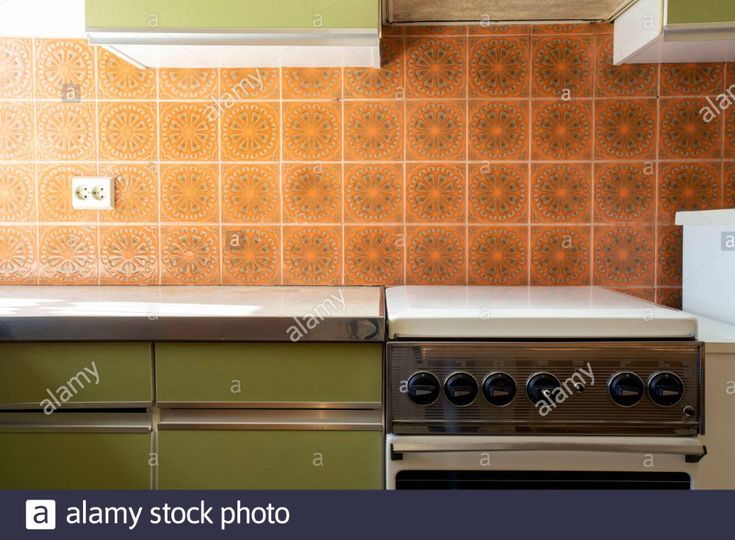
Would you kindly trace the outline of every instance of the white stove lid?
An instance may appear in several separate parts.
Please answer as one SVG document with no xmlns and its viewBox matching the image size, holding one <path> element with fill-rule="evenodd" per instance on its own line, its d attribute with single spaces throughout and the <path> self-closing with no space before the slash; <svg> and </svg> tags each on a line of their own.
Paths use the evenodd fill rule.
<svg viewBox="0 0 735 540">
<path fill-rule="evenodd" d="M 400 286 L 386 289 L 388 335 L 390 339 L 430 338 L 454 339 L 561 338 L 565 339 L 648 338 L 690 338 L 696 336 L 697 320 L 693 316 L 621 293 L 598 287 L 501 287 L 479 286 Z"/>
</svg>

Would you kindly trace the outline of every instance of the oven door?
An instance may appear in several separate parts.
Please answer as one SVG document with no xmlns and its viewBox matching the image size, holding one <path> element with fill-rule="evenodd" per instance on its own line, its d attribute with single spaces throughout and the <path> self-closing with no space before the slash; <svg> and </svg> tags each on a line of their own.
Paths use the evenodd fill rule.
<svg viewBox="0 0 735 540">
<path fill-rule="evenodd" d="M 388 489 L 693 489 L 696 485 L 698 463 L 706 453 L 706 448 L 695 438 L 671 437 L 521 436 L 418 436 L 389 434 L 387 438 L 386 453 L 387 472 L 386 485 Z"/>
</svg>

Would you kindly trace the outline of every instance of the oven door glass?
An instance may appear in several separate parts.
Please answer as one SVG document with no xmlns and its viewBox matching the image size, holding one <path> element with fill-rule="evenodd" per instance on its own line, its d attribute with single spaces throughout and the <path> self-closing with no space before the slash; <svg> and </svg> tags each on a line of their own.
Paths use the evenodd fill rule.
<svg viewBox="0 0 735 540">
<path fill-rule="evenodd" d="M 447 489 L 463 489 L 506 490 L 515 489 L 528 490 L 551 489 L 594 489 L 609 490 L 614 489 L 637 490 L 653 489 L 660 490 L 691 490 L 691 478 L 687 473 L 664 472 L 611 472 L 589 471 L 430 471 L 405 470 L 396 474 L 396 489 L 424 489 L 428 490 Z"/>
</svg>

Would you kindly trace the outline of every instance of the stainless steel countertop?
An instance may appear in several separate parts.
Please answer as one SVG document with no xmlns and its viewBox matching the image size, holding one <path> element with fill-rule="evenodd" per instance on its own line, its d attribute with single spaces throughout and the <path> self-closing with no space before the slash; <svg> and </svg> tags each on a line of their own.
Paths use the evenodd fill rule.
<svg viewBox="0 0 735 540">
<path fill-rule="evenodd" d="M 0 341 L 271 341 L 382 342 L 385 335 L 384 302 L 383 288 L 377 287 L 216 287 L 10 286 L 1 286 L 0 291 Z"/>
</svg>

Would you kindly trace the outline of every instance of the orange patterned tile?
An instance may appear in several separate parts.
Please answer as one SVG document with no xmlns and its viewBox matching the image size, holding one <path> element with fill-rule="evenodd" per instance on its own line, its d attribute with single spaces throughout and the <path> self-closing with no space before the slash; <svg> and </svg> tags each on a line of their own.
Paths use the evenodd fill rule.
<svg viewBox="0 0 735 540">
<path fill-rule="evenodd" d="M 407 98 L 451 98 L 464 97 L 466 88 L 467 72 L 465 64 L 466 46 L 464 41 L 452 38 L 442 37 L 410 39 L 406 42 L 407 84 Z"/>
<path fill-rule="evenodd" d="M 218 209 L 218 171 L 216 165 L 185 165 L 161 165 L 161 220 L 173 222 L 209 222 L 216 221 Z"/>
<path fill-rule="evenodd" d="M 97 267 L 98 265 L 97 228 L 92 226 L 42 226 L 40 230 L 40 247 L 39 260 L 41 268 L 40 284 L 57 285 L 65 284 L 74 285 L 96 284 L 98 275 Z"/>
<path fill-rule="evenodd" d="M 334 99 L 341 97 L 341 70 L 337 68 L 282 68 L 283 94 L 284 99 Z"/>
<path fill-rule="evenodd" d="M 731 159 L 735 158 L 735 107 L 730 107 L 725 113 L 724 143 L 724 155 L 725 159 Z M 712 121 L 717 123 L 717 120 Z"/>
<path fill-rule="evenodd" d="M 472 226 L 469 231 L 469 283 L 473 285 L 493 285 L 514 286 L 527 284 L 528 278 L 528 236 L 526 227 L 482 227 Z"/>
<path fill-rule="evenodd" d="M 670 307 L 674 309 L 682 309 L 682 288 L 656 288 L 656 303 Z"/>
<path fill-rule="evenodd" d="M 592 183 L 590 166 L 579 164 L 542 164 L 533 166 L 532 173 L 532 221 L 539 223 L 577 223 L 590 221 Z"/>
<path fill-rule="evenodd" d="M 574 36 L 554 36 L 550 37 L 532 39 L 532 96 L 537 97 L 564 97 L 569 98 L 588 97 L 592 95 L 593 72 L 592 63 L 594 44 L 592 37 Z"/>
<path fill-rule="evenodd" d="M 278 68 L 238 68 L 234 69 L 220 69 L 220 98 L 225 105 L 244 100 L 253 99 L 278 99 L 280 95 L 280 80 Z"/>
<path fill-rule="evenodd" d="M 279 203 L 278 165 L 226 165 L 222 171 L 222 220 L 226 222 L 258 223 L 275 222 L 280 220 Z"/>
<path fill-rule="evenodd" d="M 536 35 L 557 34 L 611 34 L 613 26 L 609 23 L 551 23 L 549 24 L 533 24 L 530 26 L 532 34 Z"/>
<path fill-rule="evenodd" d="M 528 133 L 529 115 L 527 102 L 507 101 L 494 101 L 490 102 L 481 101 L 473 103 L 470 113 L 469 139 L 470 145 L 469 151 L 471 160 L 490 160 L 511 159 L 522 160 L 528 158 Z"/>
<path fill-rule="evenodd" d="M 345 170 L 344 188 L 345 192 L 345 222 L 369 223 L 378 222 L 401 222 L 403 218 L 403 166 L 390 164 L 363 164 L 359 165 L 346 165 Z"/>
<path fill-rule="evenodd" d="M 467 26 L 463 25 L 448 25 L 432 24 L 430 25 L 406 25 L 404 31 L 406 36 L 465 36 L 467 33 Z"/>
<path fill-rule="evenodd" d="M 435 164 L 410 165 L 407 170 L 406 193 L 408 221 L 418 223 L 439 223 L 462 222 L 465 217 L 465 180 L 464 167 L 447 164 Z"/>
<path fill-rule="evenodd" d="M 198 103 L 165 103 L 160 106 L 160 151 L 162 160 L 187 161 L 205 161 L 217 159 L 217 110 L 210 105 Z"/>
<path fill-rule="evenodd" d="M 720 158 L 721 154 L 721 137 L 720 122 L 707 123 L 700 111 L 707 104 L 705 100 L 696 98 L 678 99 L 661 99 L 660 119 L 661 117 L 660 134 L 661 159 L 670 159 Z"/>
<path fill-rule="evenodd" d="M 403 108 L 400 103 L 374 102 L 347 102 L 345 106 L 345 160 L 369 160 L 386 161 L 401 160 L 403 156 Z"/>
<path fill-rule="evenodd" d="M 291 165 L 283 168 L 283 216 L 285 222 L 308 223 L 339 223 L 341 218 L 341 170 L 339 166 L 333 165 Z"/>
<path fill-rule="evenodd" d="M 204 100 L 216 98 L 218 94 L 218 75 L 216 69 L 194 69 L 164 68 L 159 71 L 159 98 L 167 100 Z"/>
<path fill-rule="evenodd" d="M 38 103 L 37 108 L 37 138 L 38 156 L 40 160 L 51 161 L 81 161 L 94 160 L 96 156 L 95 128 L 96 122 L 95 108 L 93 104 L 81 103 Z"/>
<path fill-rule="evenodd" d="M 121 58 L 100 47 L 97 51 L 97 94 L 99 99 L 120 99 L 124 100 L 143 99 L 156 99 L 156 71 L 152 69 L 139 69 Z"/>
<path fill-rule="evenodd" d="M 283 155 L 285 160 L 298 160 L 305 161 L 322 160 L 331 161 L 340 159 L 341 143 L 341 107 L 331 103 L 292 103 L 284 106 L 283 115 Z"/>
<path fill-rule="evenodd" d="M 424 284 L 428 285 L 437 284 L 465 284 L 466 257 L 465 246 L 465 227 L 427 226 L 420 226 L 407 228 L 407 276 L 406 280 L 408 284 Z"/>
<path fill-rule="evenodd" d="M 100 230 L 100 284 L 105 285 L 123 285 L 127 284 L 144 285 L 153 285 L 158 283 L 158 247 L 157 228 L 148 226 L 103 226 Z"/>
<path fill-rule="evenodd" d="M 631 286 L 652 286 L 654 282 L 654 239 L 652 226 L 606 226 L 594 227 L 594 284 L 598 285 Z"/>
<path fill-rule="evenodd" d="M 656 100 L 598 100 L 596 104 L 595 117 L 596 128 L 595 141 L 595 158 L 600 159 L 655 159 L 656 122 Z"/>
<path fill-rule="evenodd" d="M 280 282 L 280 237 L 278 227 L 224 227 L 222 235 L 223 263 L 223 285 L 274 285 Z"/>
<path fill-rule="evenodd" d="M 661 165 L 659 176 L 659 212 L 658 219 L 660 223 L 673 223 L 676 211 L 714 209 L 720 208 L 721 182 L 721 173 L 719 168 L 705 163 L 670 163 Z"/>
<path fill-rule="evenodd" d="M 407 113 L 407 134 L 406 151 L 408 160 L 462 160 L 465 155 L 465 110 L 464 103 L 448 101 L 421 101 L 409 103 Z"/>
<path fill-rule="evenodd" d="M 528 204 L 528 166 L 524 165 L 504 163 L 471 164 L 469 171 L 469 218 L 470 222 L 487 223 L 505 223 L 526 221 Z"/>
<path fill-rule="evenodd" d="M 208 226 L 162 226 L 160 240 L 162 257 L 160 262 L 162 270 L 162 285 L 219 285 L 219 241 L 217 228 Z"/>
<path fill-rule="evenodd" d="M 0 226 L 0 283 L 7 285 L 33 284 L 38 270 L 36 256 L 36 236 L 34 227 L 22 227 Z"/>
<path fill-rule="evenodd" d="M 34 219 L 35 201 L 35 191 L 34 170 L 32 165 L 8 165 L 0 164 L 0 221 L 15 222 L 30 221 Z"/>
<path fill-rule="evenodd" d="M 393 97 L 397 99 L 401 98 L 405 92 L 404 85 L 403 52 L 403 40 L 383 37 L 380 45 L 381 53 L 381 69 L 367 68 L 345 68 L 344 75 L 344 84 L 345 98 L 388 98 Z"/>
<path fill-rule="evenodd" d="M 403 36 L 405 33 L 405 26 L 401 25 L 384 24 L 381 29 L 382 36 L 388 36 L 392 37 L 399 36 Z"/>
<path fill-rule="evenodd" d="M 283 268 L 284 282 L 297 285 L 335 285 L 341 283 L 342 259 L 342 246 L 340 230 L 338 226 L 330 227 L 300 226 L 298 227 L 284 227 L 284 233 Z"/>
<path fill-rule="evenodd" d="M 527 37 L 498 37 L 474 39 L 470 40 L 469 65 L 469 97 L 492 97 L 496 98 L 519 97 L 529 96 L 529 42 Z"/>
<path fill-rule="evenodd" d="M 351 285 L 370 285 L 401 284 L 403 280 L 403 249 L 405 241 L 402 227 L 392 226 L 372 226 L 346 226 L 345 231 L 345 283 Z"/>
<path fill-rule="evenodd" d="M 608 35 L 600 35 L 596 38 L 596 96 L 620 97 L 629 96 L 653 96 L 657 95 L 658 75 L 658 64 L 623 64 L 616 67 L 613 63 L 613 37 Z"/>
<path fill-rule="evenodd" d="M 658 262 L 657 266 L 658 270 L 657 284 L 667 286 L 682 286 L 683 248 L 683 230 L 681 226 L 659 226 L 657 232 L 657 239 L 658 251 L 657 256 Z"/>
<path fill-rule="evenodd" d="M 94 97 L 94 51 L 85 40 L 72 39 L 68 40 L 46 39 L 38 39 L 35 44 L 36 97 L 59 100 L 66 98 L 81 98 L 85 99 Z M 78 90 L 74 88 L 78 84 Z"/>
<path fill-rule="evenodd" d="M 490 21 L 479 23 L 467 26 L 468 34 L 471 36 L 496 35 L 528 35 L 530 32 L 530 26 L 526 24 L 518 24 L 512 23 L 508 24 L 494 23 Z"/>
<path fill-rule="evenodd" d="M 0 38 L 0 98 L 33 98 L 33 76 L 32 41 L 28 39 Z"/>
<path fill-rule="evenodd" d="M 156 108 L 154 103 L 129 103 L 100 103 L 99 108 L 99 143 L 100 159 L 110 161 L 143 161 L 156 159 Z"/>
<path fill-rule="evenodd" d="M 33 109 L 31 103 L 20 102 L 0 103 L 0 160 L 15 161 L 24 161 L 33 159 Z"/>
<path fill-rule="evenodd" d="M 655 170 L 647 164 L 635 163 L 613 163 L 595 166 L 595 222 L 649 222 L 654 220 L 656 183 Z"/>
<path fill-rule="evenodd" d="M 40 222 L 96 222 L 96 212 L 92 210 L 78 210 L 72 208 L 71 191 L 72 178 L 76 176 L 95 176 L 95 168 L 93 164 L 57 164 L 39 167 L 38 174 L 38 200 L 39 208 L 38 217 Z"/>
<path fill-rule="evenodd" d="M 735 208 L 735 163 L 729 162 L 731 163 L 726 163 L 723 180 L 724 184 L 724 208 Z"/>
<path fill-rule="evenodd" d="M 279 108 L 277 103 L 237 103 L 226 109 L 222 117 L 221 138 L 223 160 L 232 161 L 270 161 L 278 158 L 279 129 Z"/>
<path fill-rule="evenodd" d="M 154 162 L 149 164 L 106 164 L 100 167 L 100 174 L 112 176 L 115 180 L 115 208 L 110 211 L 100 212 L 100 220 L 104 222 L 156 222 L 158 218 L 158 185 L 157 166 Z"/>
<path fill-rule="evenodd" d="M 552 101 L 550 102 L 534 102 L 532 116 L 532 158 L 548 160 L 579 160 L 590 159 L 592 154 L 592 108 L 590 102 L 562 102 Z"/>
<path fill-rule="evenodd" d="M 569 227 L 551 226 L 538 226 L 531 229 L 531 285 L 586 285 L 590 283 L 591 233 L 590 226 L 573 226 Z"/>
<path fill-rule="evenodd" d="M 717 94 L 723 90 L 724 80 L 724 64 L 718 63 L 678 63 L 674 64 L 661 64 L 661 91 L 663 96 L 707 95 Z"/>
</svg>

